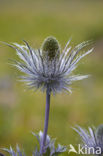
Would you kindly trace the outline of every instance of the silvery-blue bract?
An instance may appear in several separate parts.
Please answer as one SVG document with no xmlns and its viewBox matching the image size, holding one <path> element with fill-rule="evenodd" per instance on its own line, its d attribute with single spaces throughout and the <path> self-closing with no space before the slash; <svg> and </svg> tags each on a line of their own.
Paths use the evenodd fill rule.
<svg viewBox="0 0 103 156">
<path fill-rule="evenodd" d="M 10 156 L 25 156 L 25 153 L 21 151 L 18 145 L 16 147 L 16 152 L 10 145 L 10 149 L 4 148 L 2 150 L 9 153 Z"/>
<path fill-rule="evenodd" d="M 71 85 L 73 81 L 81 80 L 88 77 L 87 75 L 83 76 L 79 75 L 72 75 L 72 72 L 76 69 L 77 65 L 77 64 L 83 57 L 92 52 L 93 49 L 91 49 L 87 51 L 80 54 L 80 51 L 89 44 L 89 42 L 85 42 L 81 43 L 74 48 L 72 50 L 70 45 L 69 47 L 70 40 L 69 40 L 64 49 L 59 56 L 59 58 L 58 59 L 58 54 L 53 58 L 55 59 L 49 60 L 47 51 L 46 53 L 47 54 L 44 58 L 42 49 L 36 50 L 30 47 L 28 43 L 25 40 L 25 45 L 20 45 L 16 43 L 11 44 L 13 45 L 8 45 L 16 49 L 17 53 L 17 54 L 21 60 L 21 62 L 14 61 L 16 62 L 15 65 L 20 71 L 24 73 L 24 76 L 21 77 L 22 80 L 26 82 L 29 87 L 33 89 L 35 88 L 44 91 L 48 88 L 54 94 L 63 90 L 70 91 L 71 93 L 71 90 L 70 85 Z"/>
</svg>

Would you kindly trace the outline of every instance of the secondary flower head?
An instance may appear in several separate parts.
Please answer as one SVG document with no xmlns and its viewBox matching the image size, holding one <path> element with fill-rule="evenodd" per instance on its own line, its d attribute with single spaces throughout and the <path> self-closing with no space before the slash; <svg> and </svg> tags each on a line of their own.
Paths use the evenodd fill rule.
<svg viewBox="0 0 103 156">
<path fill-rule="evenodd" d="M 91 49 L 81 54 L 82 55 L 79 54 L 82 49 L 87 46 L 89 42 L 85 42 L 81 43 L 71 50 L 71 49 L 70 45 L 69 47 L 70 39 L 67 43 L 63 51 L 60 54 L 60 46 L 57 40 L 53 37 L 48 37 L 44 42 L 42 46 L 42 48 L 37 50 L 30 47 L 29 45 L 25 40 L 25 45 L 20 45 L 16 43 L 12 44 L 14 45 L 8 45 L 16 49 L 17 53 L 17 54 L 21 60 L 21 62 L 14 61 L 16 62 L 15 65 L 19 70 L 25 74 L 25 75 L 21 77 L 23 81 L 25 81 L 30 88 L 35 89 L 33 88 L 40 89 L 40 87 L 42 91 L 48 90 L 54 94 L 57 92 L 61 92 L 63 90 L 71 91 L 70 86 L 71 85 L 73 81 L 80 80 L 88 77 L 89 76 L 72 75 L 72 73 L 77 66 L 78 61 L 88 54 L 92 52 L 93 49 Z"/>
<path fill-rule="evenodd" d="M 88 131 L 84 129 L 80 128 L 82 127 L 77 126 L 77 128 L 73 128 L 80 136 L 84 146 L 87 145 L 87 147 L 92 147 L 96 150 L 99 146 L 101 150 L 101 154 L 103 154 L 103 125 L 101 125 L 96 128 L 90 128 L 89 126 Z"/>
</svg>

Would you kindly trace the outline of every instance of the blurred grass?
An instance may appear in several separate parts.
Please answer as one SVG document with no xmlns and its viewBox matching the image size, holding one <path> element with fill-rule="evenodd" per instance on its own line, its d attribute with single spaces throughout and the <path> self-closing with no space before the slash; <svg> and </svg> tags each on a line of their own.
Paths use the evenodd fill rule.
<svg viewBox="0 0 103 156">
<path fill-rule="evenodd" d="M 95 48 L 94 53 L 84 59 L 80 65 L 75 73 L 85 74 L 89 74 L 93 75 L 87 80 L 84 80 L 80 82 L 76 82 L 73 86 L 73 91 L 72 95 L 64 94 L 57 95 L 54 97 L 52 96 L 51 104 L 51 108 L 49 128 L 49 133 L 53 138 L 57 138 L 57 142 L 67 145 L 71 144 L 76 145 L 77 141 L 77 136 L 70 127 L 78 124 L 84 127 L 92 126 L 92 125 L 96 126 L 102 123 L 103 105 L 103 61 L 102 62 L 103 54 L 103 0 L 51 0 L 53 1 L 47 0 L 28 0 L 17 1 L 15 0 L 0 0 L 0 40 L 7 42 L 15 42 L 22 43 L 22 39 L 29 41 L 30 45 L 36 48 L 40 48 L 41 44 L 45 37 L 49 35 L 54 35 L 60 41 L 62 49 L 63 48 L 68 39 L 72 36 L 72 46 L 82 41 L 92 39 L 96 43 L 93 45 Z M 15 51 L 7 47 L 1 45 L 0 50 L 0 84 L 3 84 L 3 79 L 9 76 L 12 84 L 9 89 L 5 87 L 0 87 L 0 147 L 9 147 L 9 145 L 15 146 L 17 142 L 24 148 L 26 152 L 30 154 L 34 148 L 36 143 L 35 139 L 29 132 L 33 131 L 36 132 L 43 129 L 44 122 L 45 102 L 45 94 L 38 92 L 33 93 L 32 91 L 28 91 L 20 82 L 16 81 L 17 77 L 20 73 L 16 69 L 12 67 L 8 64 L 8 58 L 17 58 Z M 10 82 L 7 78 L 7 82 L 10 83 Z"/>
</svg>

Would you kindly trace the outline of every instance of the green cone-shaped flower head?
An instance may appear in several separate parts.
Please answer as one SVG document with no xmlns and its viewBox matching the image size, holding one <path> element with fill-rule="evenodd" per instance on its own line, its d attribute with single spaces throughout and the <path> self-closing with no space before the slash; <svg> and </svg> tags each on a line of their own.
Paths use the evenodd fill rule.
<svg viewBox="0 0 103 156">
<path fill-rule="evenodd" d="M 102 137 L 103 135 L 103 124 L 101 125 L 97 128 L 96 135 L 98 139 Z"/>
<path fill-rule="evenodd" d="M 58 56 L 59 58 L 60 51 L 60 47 L 59 43 L 56 39 L 55 37 L 49 36 L 51 37 L 47 37 L 44 41 L 42 45 L 43 56 L 45 57 L 47 54 L 49 56 L 49 60 L 53 60 L 55 56 Z"/>
</svg>

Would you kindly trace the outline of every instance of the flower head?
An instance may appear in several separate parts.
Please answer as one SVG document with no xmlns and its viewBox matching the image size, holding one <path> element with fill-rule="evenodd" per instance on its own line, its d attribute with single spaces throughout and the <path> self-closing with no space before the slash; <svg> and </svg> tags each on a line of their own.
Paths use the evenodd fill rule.
<svg viewBox="0 0 103 156">
<path fill-rule="evenodd" d="M 92 147 L 96 150 L 99 146 L 101 149 L 102 155 L 103 153 L 103 125 L 101 125 L 96 128 L 90 128 L 89 126 L 88 131 L 84 129 L 80 128 L 82 127 L 77 126 L 77 128 L 73 128 L 80 136 L 84 146 L 87 145 L 87 147 Z"/>
<path fill-rule="evenodd" d="M 39 89 L 40 87 L 42 91 L 45 91 L 48 87 L 51 93 L 52 91 L 54 95 L 57 92 L 61 92 L 62 90 L 71 91 L 70 86 L 74 80 L 75 81 L 79 80 L 89 77 L 86 75 L 87 76 L 76 75 L 72 75 L 72 72 L 76 69 L 77 65 L 77 64 L 83 57 L 92 52 L 93 49 L 91 49 L 85 52 L 80 55 L 79 52 L 90 43 L 88 42 L 84 42 L 78 45 L 73 49 L 71 51 L 71 47 L 68 47 L 70 42 L 69 40 L 64 49 L 60 55 L 60 47 L 58 42 L 55 38 L 51 37 L 48 37 L 44 42 L 41 49 L 35 50 L 29 46 L 29 45 L 25 40 L 25 45 L 20 45 L 16 43 L 12 44 L 14 45 L 8 45 L 16 49 L 17 53 L 17 54 L 21 60 L 21 62 L 14 61 L 16 62 L 15 65 L 19 70 L 25 74 L 25 75 L 21 77 L 23 81 L 25 81 L 30 88 L 35 89 L 33 88 Z"/>
</svg>

